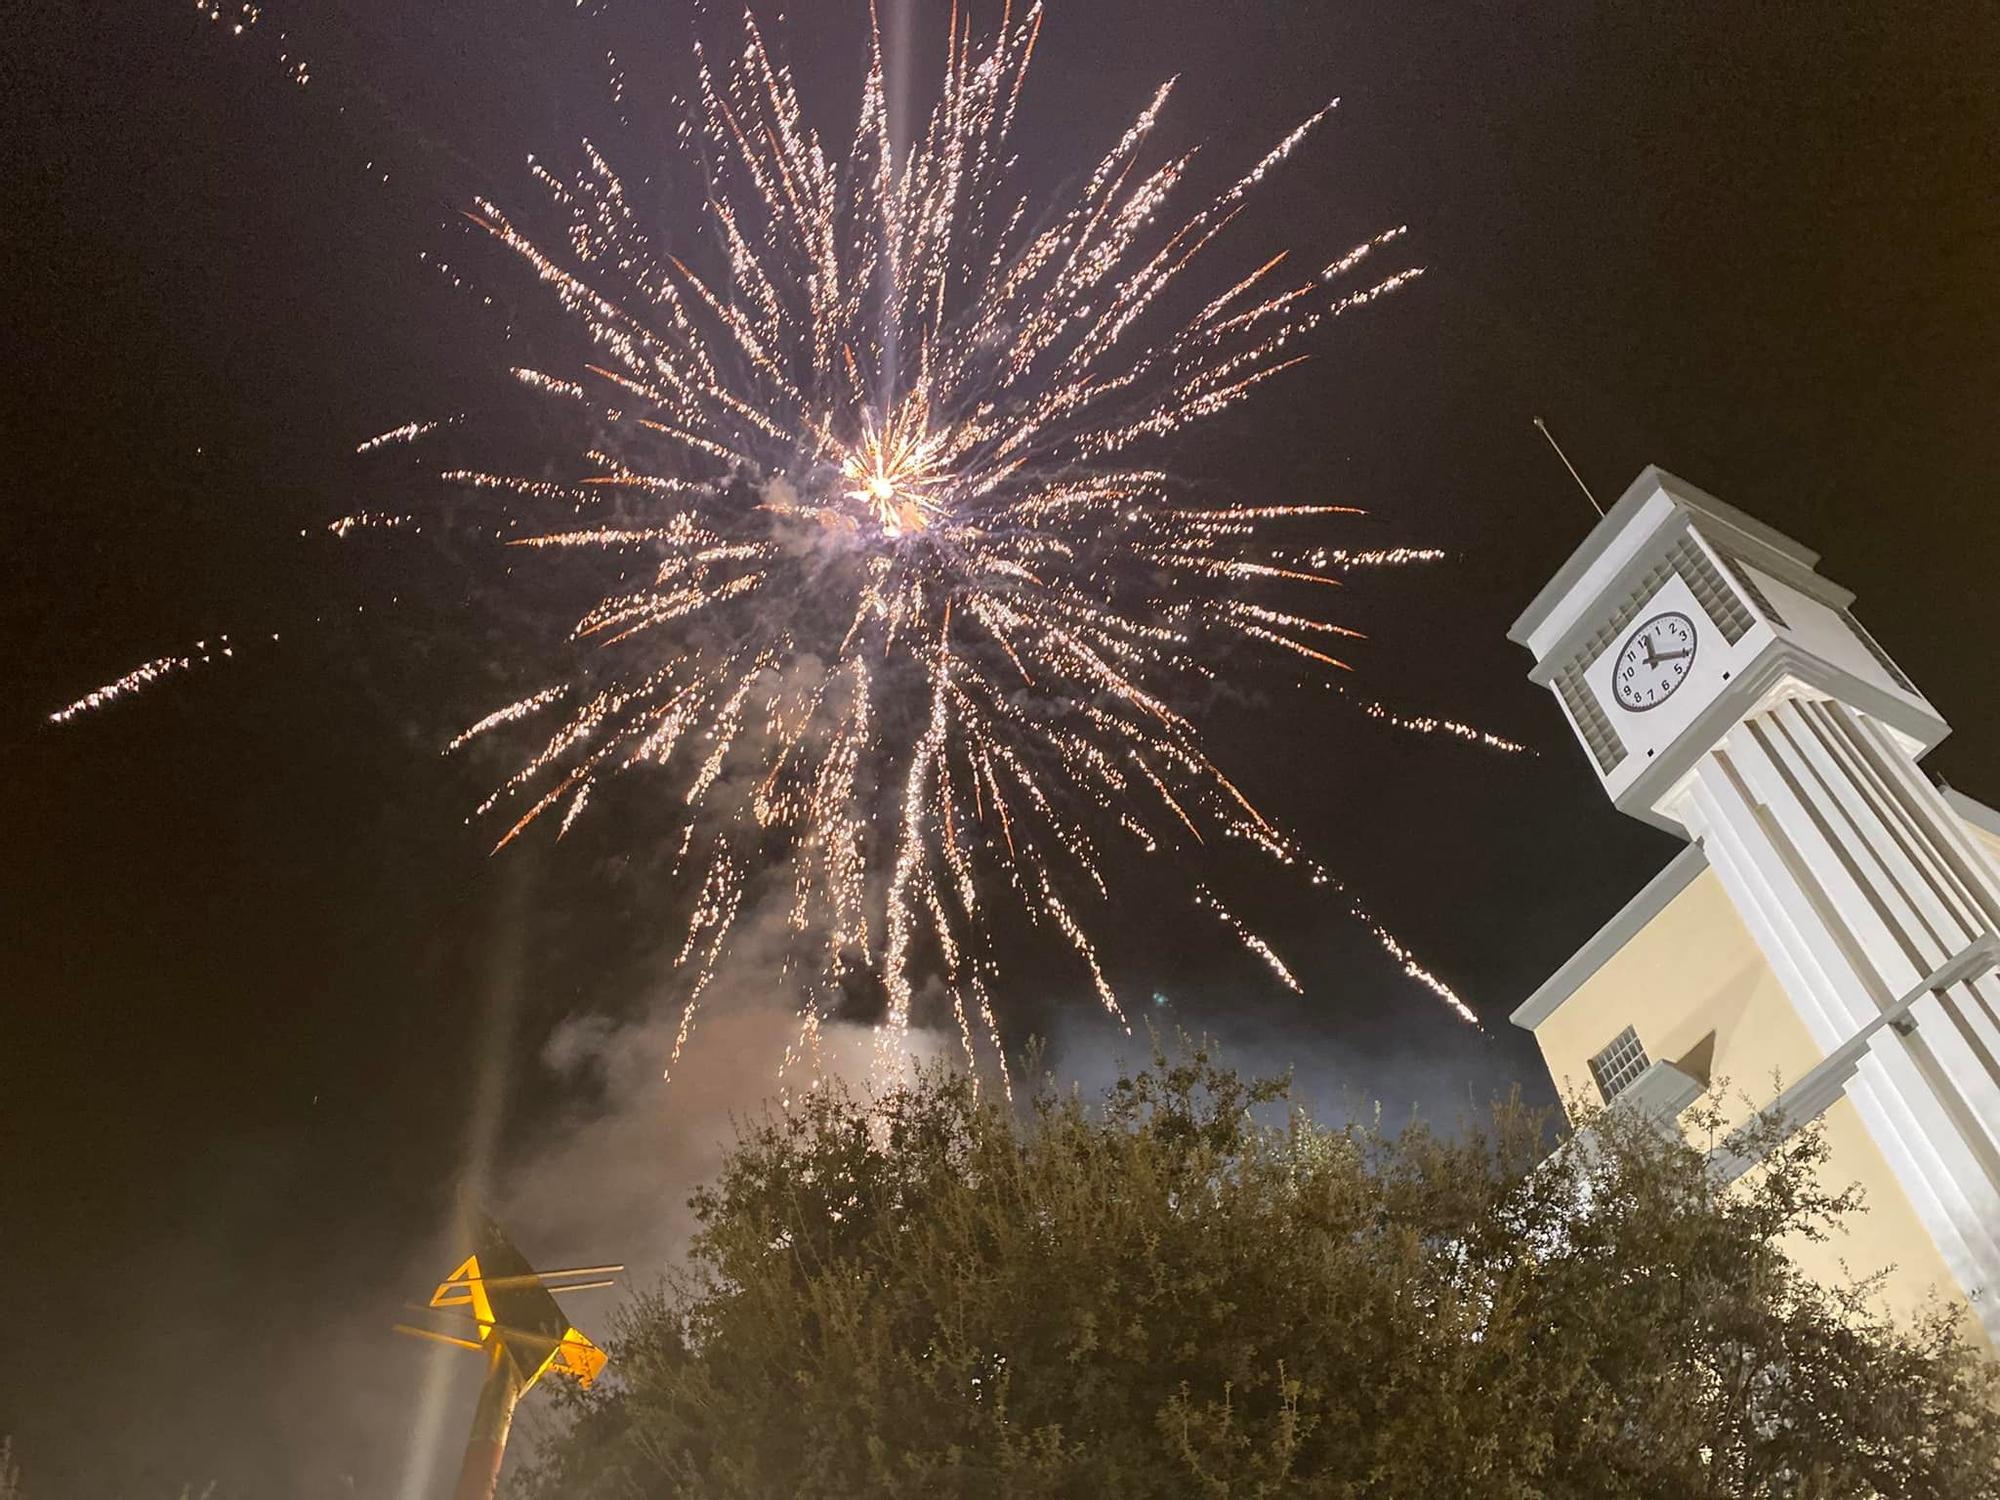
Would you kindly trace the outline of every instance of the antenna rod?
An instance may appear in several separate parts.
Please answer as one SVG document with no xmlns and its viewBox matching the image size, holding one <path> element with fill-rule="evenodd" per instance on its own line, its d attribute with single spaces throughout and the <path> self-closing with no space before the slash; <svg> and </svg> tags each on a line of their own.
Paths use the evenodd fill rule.
<svg viewBox="0 0 2000 1500">
<path fill-rule="evenodd" d="M 1604 509 L 1568 459 L 1542 418 L 1537 416 L 1532 419 L 1534 424 L 1541 432 L 1600 518 L 1605 517 Z"/>
</svg>

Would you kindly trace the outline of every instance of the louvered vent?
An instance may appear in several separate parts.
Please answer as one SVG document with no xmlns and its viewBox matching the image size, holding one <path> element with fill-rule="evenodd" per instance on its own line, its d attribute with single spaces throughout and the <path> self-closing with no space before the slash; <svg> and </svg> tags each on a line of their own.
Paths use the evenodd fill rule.
<svg viewBox="0 0 2000 1500">
<path fill-rule="evenodd" d="M 1583 669 L 1588 660 L 1574 662 L 1556 677 L 1555 686 L 1602 774 L 1607 775 L 1621 763 L 1626 753 L 1622 742 L 1584 679 Z"/>
<path fill-rule="evenodd" d="M 1747 566 L 1725 549 L 1714 547 L 1716 552 L 1739 588 L 1768 620 L 1777 626 L 1789 628 L 1788 623 L 1761 588 Z"/>
<path fill-rule="evenodd" d="M 1912 682 L 1869 632 L 1850 611 L 1842 610 L 1842 617 L 1878 663 L 1900 687 L 1913 694 L 1917 691 Z"/>
<path fill-rule="evenodd" d="M 1733 646 L 1753 627 L 1756 619 L 1743 597 L 1729 586 L 1704 547 L 1691 536 L 1683 534 L 1669 553 L 1669 560 L 1712 621 L 1721 631 L 1726 642 Z"/>
</svg>

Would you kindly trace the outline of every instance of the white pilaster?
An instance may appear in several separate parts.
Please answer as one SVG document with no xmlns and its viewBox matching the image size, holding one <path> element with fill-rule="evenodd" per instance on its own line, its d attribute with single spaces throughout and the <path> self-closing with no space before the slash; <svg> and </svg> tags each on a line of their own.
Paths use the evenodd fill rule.
<svg viewBox="0 0 2000 1500">
<path fill-rule="evenodd" d="M 1896 737 L 1861 712 L 1799 686 L 1768 700 L 1703 757 L 1668 809 L 1696 836 L 1823 1054 L 1831 1053 L 1981 934 L 2000 930 L 2000 877 Z M 1910 1028 L 1882 1029 L 1847 1087 L 1848 1094 L 1989 1332 L 2000 1341 L 2000 978 L 1989 975 L 1921 1001 L 1910 1013 Z"/>
</svg>

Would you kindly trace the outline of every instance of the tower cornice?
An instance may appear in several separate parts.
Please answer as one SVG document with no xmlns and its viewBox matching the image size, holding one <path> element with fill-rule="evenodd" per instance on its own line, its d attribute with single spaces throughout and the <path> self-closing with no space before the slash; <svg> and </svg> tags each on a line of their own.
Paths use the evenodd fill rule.
<svg viewBox="0 0 2000 1500">
<path fill-rule="evenodd" d="M 1838 610 L 1853 603 L 1854 593 L 1817 574 L 1820 554 L 1657 465 L 1647 465 L 1509 629 L 1508 638 L 1532 651 L 1540 667 L 1563 656 L 1562 647 L 1578 635 L 1595 599 L 1618 591 L 1677 536 L 1694 528 L 1710 543 Z"/>
<path fill-rule="evenodd" d="M 1797 696 L 1820 697 L 1849 704 L 1897 735 L 1913 758 L 1925 754 L 1950 733 L 1950 726 L 1925 705 L 1890 693 L 1778 638 L 1768 642 L 1726 692 L 1715 697 L 1672 745 L 1648 760 L 1646 766 L 1612 799 L 1620 811 L 1668 831 L 1687 836 L 1681 821 L 1663 810 L 1674 788 L 1736 724 L 1753 715 L 1769 700 L 1795 690 Z"/>
</svg>

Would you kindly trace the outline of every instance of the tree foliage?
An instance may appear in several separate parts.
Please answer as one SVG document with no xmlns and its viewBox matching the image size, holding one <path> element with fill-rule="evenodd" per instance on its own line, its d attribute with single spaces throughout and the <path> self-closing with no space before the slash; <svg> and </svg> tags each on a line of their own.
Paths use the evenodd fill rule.
<svg viewBox="0 0 2000 1500">
<path fill-rule="evenodd" d="M 536 1497 L 885 1497 L 1255 1497 L 2000 1496 L 1994 1369 L 1969 1351 L 1942 1312 L 1914 1327 L 1890 1326 L 1871 1312 L 1866 1285 L 1828 1290 L 1801 1277 L 1777 1248 L 1787 1234 L 1823 1234 L 1856 1204 L 1820 1184 L 1824 1147 L 1813 1131 L 1777 1140 L 1759 1168 L 1726 1192 L 1711 1185 L 1699 1153 L 1616 1111 L 1592 1121 L 1586 1142 L 1545 1160 L 1544 1119 L 1512 1105 L 1468 1130 L 1323 1128 L 1281 1105 L 1282 1086 L 1248 1083 L 1186 1047 L 1117 1084 L 1097 1107 L 1049 1094 L 1019 1115 L 941 1073 L 872 1105 L 832 1091 L 747 1131 L 716 1184 L 695 1199 L 701 1227 L 685 1274 L 632 1311 L 613 1349 L 615 1379 L 584 1397 L 520 1485 Z"/>
</svg>

